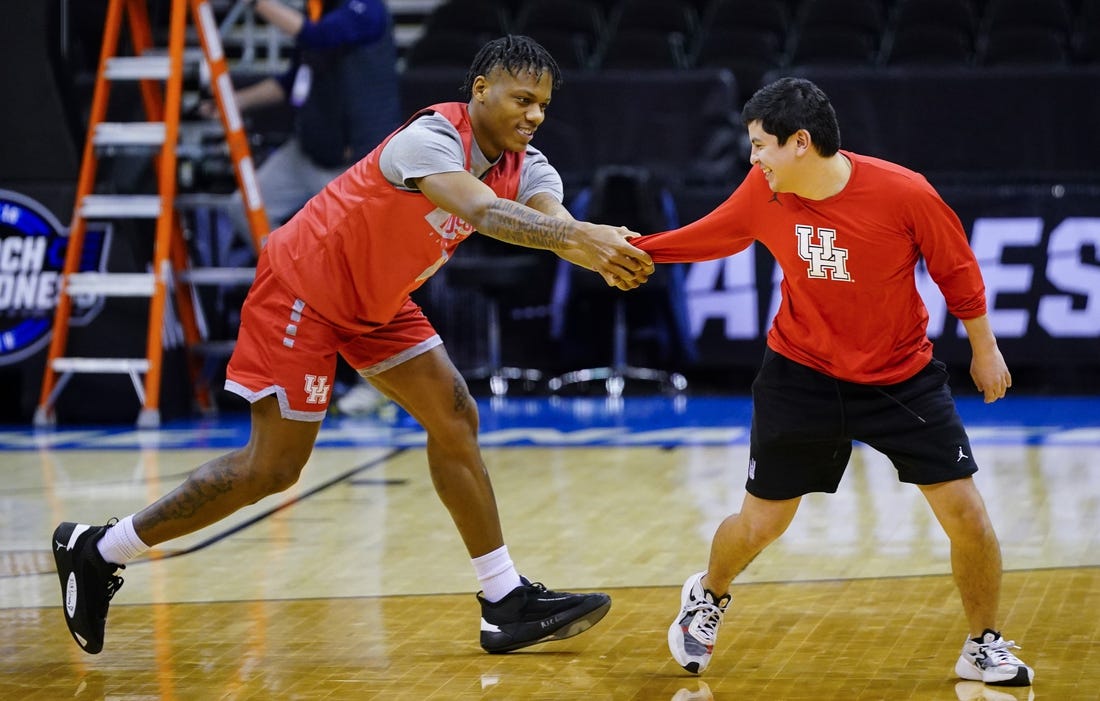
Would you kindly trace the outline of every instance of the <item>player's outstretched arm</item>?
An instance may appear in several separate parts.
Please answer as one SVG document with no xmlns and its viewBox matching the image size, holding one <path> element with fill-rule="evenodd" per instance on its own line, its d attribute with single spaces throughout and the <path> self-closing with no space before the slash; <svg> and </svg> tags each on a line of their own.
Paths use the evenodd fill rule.
<svg viewBox="0 0 1100 701">
<path fill-rule="evenodd" d="M 586 222 L 578 222 L 564 205 L 553 196 L 547 193 L 538 193 L 527 202 L 527 206 L 553 217 L 578 224 L 589 224 Z M 558 255 L 567 261 L 574 264 L 596 272 L 600 272 L 584 254 L 573 251 L 557 251 Z M 639 233 L 631 231 L 625 227 L 614 227 L 615 231 L 612 241 L 617 248 L 620 240 L 628 241 L 640 237 Z M 609 281 L 605 278 L 609 285 L 625 290 L 633 289 L 646 281 L 638 277 L 631 281 L 615 279 Z M 606 227 L 599 227 L 602 232 Z"/>
<path fill-rule="evenodd" d="M 541 207 L 550 209 L 551 214 L 499 197 L 485 184 L 465 171 L 436 174 L 419 179 L 417 184 L 423 194 L 439 207 L 460 217 L 480 233 L 516 245 L 553 251 L 566 260 L 599 273 L 608 285 L 627 290 L 644 283 L 653 271 L 653 265 L 649 255 L 630 244 L 628 240 L 634 234 L 623 228 L 576 221 L 559 204 L 560 210 L 545 203 L 548 198 L 531 198 Z"/>
</svg>

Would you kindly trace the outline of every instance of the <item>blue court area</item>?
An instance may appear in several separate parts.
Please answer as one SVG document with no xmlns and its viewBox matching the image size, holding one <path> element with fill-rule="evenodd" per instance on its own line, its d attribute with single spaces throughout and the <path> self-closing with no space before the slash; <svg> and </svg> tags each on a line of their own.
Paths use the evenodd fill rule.
<svg viewBox="0 0 1100 701">
<path fill-rule="evenodd" d="M 482 446 L 658 446 L 748 444 L 751 415 L 751 399 L 743 396 L 681 396 L 644 396 L 610 399 L 599 397 L 530 397 L 479 399 Z M 974 443 L 1033 445 L 1100 445 L 1100 397 L 1012 397 L 987 406 L 977 397 L 958 398 L 959 409 Z M 0 428 L 0 450 L 182 448 L 235 448 L 247 443 L 249 424 L 247 414 L 226 414 L 219 417 L 167 422 L 158 430 L 137 430 L 131 425 L 93 426 L 61 426 L 47 431 L 16 425 Z M 323 423 L 318 442 L 319 447 L 381 446 L 408 447 L 424 445 L 425 434 L 407 414 L 400 411 L 388 419 L 361 417 L 331 417 Z"/>
</svg>

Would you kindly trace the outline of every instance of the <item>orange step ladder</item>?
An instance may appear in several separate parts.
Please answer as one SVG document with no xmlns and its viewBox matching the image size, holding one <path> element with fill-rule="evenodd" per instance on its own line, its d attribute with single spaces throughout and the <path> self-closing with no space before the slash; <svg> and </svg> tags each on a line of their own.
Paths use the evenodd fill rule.
<svg viewBox="0 0 1100 701">
<path fill-rule="evenodd" d="M 36 427 L 47 427 L 56 424 L 55 403 L 73 374 L 129 374 L 141 406 L 137 421 L 139 429 L 160 426 L 160 397 L 164 343 L 162 336 L 172 289 L 175 308 L 191 358 L 190 367 L 199 408 L 210 409 L 210 398 L 197 380 L 201 359 L 192 351 L 203 342 L 193 285 L 241 281 L 242 271 L 233 269 L 192 270 L 175 199 L 177 191 L 177 152 L 185 61 L 188 7 L 193 20 L 207 69 L 257 252 L 269 230 L 241 117 L 237 107 L 215 16 L 208 0 L 171 0 L 167 54 L 154 48 L 145 0 L 109 0 L 98 68 L 60 288 L 38 406 L 33 420 Z M 145 357 L 66 357 L 73 295 L 150 298 Z M 155 239 L 150 273 L 78 272 L 88 222 L 123 219 L 155 220 Z M 158 194 L 108 195 L 96 193 L 99 152 L 111 148 L 145 148 L 154 153 Z M 112 82 L 139 81 L 146 122 L 105 122 Z M 133 56 L 118 56 L 124 13 L 129 21 Z"/>
</svg>

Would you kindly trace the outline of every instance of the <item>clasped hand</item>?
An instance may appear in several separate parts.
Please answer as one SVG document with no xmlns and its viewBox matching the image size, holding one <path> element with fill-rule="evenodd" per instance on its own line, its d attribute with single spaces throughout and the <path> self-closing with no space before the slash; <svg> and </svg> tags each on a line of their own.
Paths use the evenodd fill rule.
<svg viewBox="0 0 1100 701">
<path fill-rule="evenodd" d="M 576 248 L 559 252 L 560 256 L 570 262 L 598 273 L 608 285 L 625 291 L 633 289 L 645 283 L 654 271 L 654 265 L 649 255 L 631 244 L 630 240 L 641 235 L 624 227 L 618 227 L 596 224 L 587 224 L 583 227 L 588 237 Z"/>
</svg>

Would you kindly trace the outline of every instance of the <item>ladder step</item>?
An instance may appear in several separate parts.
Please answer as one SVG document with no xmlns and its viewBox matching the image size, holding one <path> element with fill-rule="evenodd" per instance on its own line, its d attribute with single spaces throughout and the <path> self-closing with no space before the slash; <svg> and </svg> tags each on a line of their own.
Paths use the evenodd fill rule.
<svg viewBox="0 0 1100 701">
<path fill-rule="evenodd" d="M 100 122 L 95 127 L 93 142 L 96 146 L 153 146 L 158 147 L 164 144 L 166 129 L 164 122 Z"/>
<path fill-rule="evenodd" d="M 157 218 L 160 213 L 160 197 L 156 195 L 87 195 L 82 200 L 79 213 L 84 219 L 99 218 Z"/>
<path fill-rule="evenodd" d="M 88 295 L 100 295 L 120 297 L 149 297 L 153 295 L 155 283 L 153 273 L 110 273 L 87 272 L 70 274 L 64 291 L 71 296 Z"/>
<path fill-rule="evenodd" d="M 182 54 L 184 65 L 197 65 L 205 60 L 205 54 L 201 46 L 186 46 Z M 167 46 L 148 47 L 143 54 L 143 58 L 155 58 L 167 60 L 169 55 Z M 198 43 L 198 37 L 195 33 L 193 43 Z M 189 35 L 194 30 L 189 30 Z"/>
<path fill-rule="evenodd" d="M 180 272 L 180 279 L 195 285 L 251 284 L 255 278 L 255 267 L 244 268 L 214 267 L 212 268 L 194 268 Z"/>
<path fill-rule="evenodd" d="M 112 57 L 108 59 L 104 77 L 113 80 L 143 80 L 148 79 L 165 80 L 169 77 L 170 71 L 169 56 Z"/>
<path fill-rule="evenodd" d="M 51 366 L 55 372 L 90 373 L 115 373 L 128 374 L 132 372 L 146 373 L 149 368 L 149 361 L 144 358 L 97 358 L 75 357 L 61 357 L 53 360 Z"/>
</svg>

